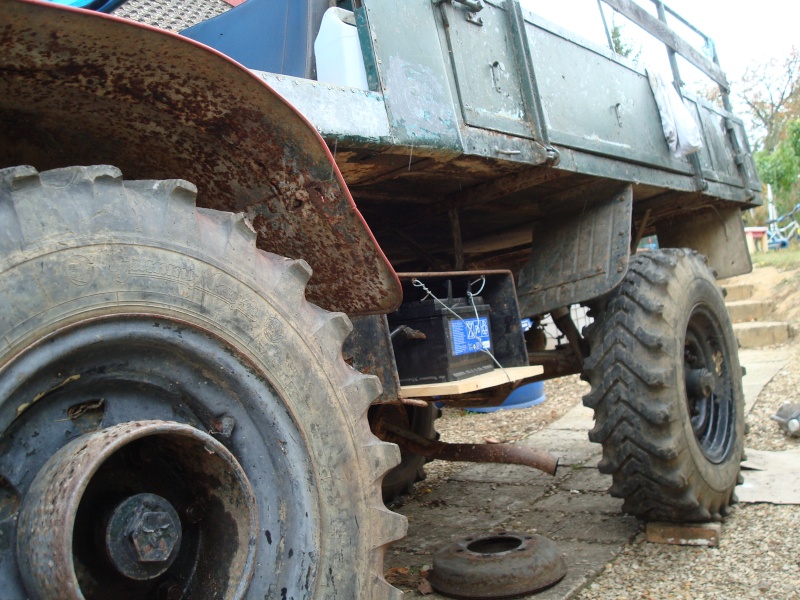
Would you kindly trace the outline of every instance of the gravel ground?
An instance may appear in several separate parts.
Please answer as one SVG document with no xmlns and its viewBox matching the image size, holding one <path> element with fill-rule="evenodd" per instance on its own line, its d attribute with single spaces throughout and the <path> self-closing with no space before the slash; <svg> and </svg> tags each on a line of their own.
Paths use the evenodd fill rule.
<svg viewBox="0 0 800 600">
<path fill-rule="evenodd" d="M 760 395 L 755 405 L 748 416 L 749 433 L 746 438 L 746 446 L 754 449 L 778 451 L 800 448 L 800 438 L 794 438 L 784 435 L 776 423 L 769 418 L 784 402 L 789 401 L 795 403 L 800 402 L 800 338 L 794 338 L 790 348 L 790 356 L 785 367 L 781 369 Z"/>
<path fill-rule="evenodd" d="M 646 543 L 642 533 L 609 564 L 599 576 L 575 597 L 581 600 L 638 600 L 759 598 L 767 600 L 800 599 L 800 506 L 782 506 L 766 504 L 738 504 L 724 523 L 719 547 L 711 549 Z M 471 413 L 458 409 L 445 409 L 436 426 L 445 442 L 515 441 L 526 437 L 559 418 L 577 403 L 590 388 L 576 376 L 545 383 L 547 399 L 543 404 L 526 409 L 483 414 Z M 762 450 L 784 450 L 800 448 L 800 439 L 785 436 L 769 417 L 785 400 L 800 402 L 800 338 L 794 338 L 788 347 L 791 356 L 786 365 L 763 390 L 748 417 L 747 447 Z M 426 466 L 428 478 L 417 484 L 413 497 L 428 493 L 453 473 L 464 467 L 463 463 L 443 463 L 436 461 Z"/>
<path fill-rule="evenodd" d="M 712 549 L 672 546 L 647 543 L 642 534 L 607 566 L 600 576 L 576 597 L 581 600 L 660 600 L 664 599 L 729 600 L 733 598 L 800 599 L 800 506 L 760 504 L 738 504 L 723 524 L 719 547 Z M 790 345 L 791 356 L 786 365 L 765 388 L 748 416 L 749 431 L 745 442 L 747 447 L 762 450 L 786 450 L 800 448 L 800 439 L 787 437 L 769 417 L 785 400 L 800 401 L 800 339 L 795 338 Z"/>
</svg>

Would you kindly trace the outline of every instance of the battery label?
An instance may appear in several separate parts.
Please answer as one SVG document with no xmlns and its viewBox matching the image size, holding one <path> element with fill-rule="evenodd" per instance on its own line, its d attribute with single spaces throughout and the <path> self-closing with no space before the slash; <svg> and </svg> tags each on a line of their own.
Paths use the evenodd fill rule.
<svg viewBox="0 0 800 600">
<path fill-rule="evenodd" d="M 491 347 L 489 323 L 488 317 L 481 317 L 479 318 L 466 319 L 460 320 L 456 319 L 450 320 L 450 324 L 452 345 L 452 353 L 455 356 L 478 352 L 485 350 L 490 351 Z"/>
</svg>

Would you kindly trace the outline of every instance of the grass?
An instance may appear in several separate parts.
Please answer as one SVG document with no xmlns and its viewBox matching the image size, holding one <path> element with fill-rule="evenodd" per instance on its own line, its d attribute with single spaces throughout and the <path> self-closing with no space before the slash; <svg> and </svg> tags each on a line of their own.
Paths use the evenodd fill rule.
<svg viewBox="0 0 800 600">
<path fill-rule="evenodd" d="M 752 261 L 754 265 L 759 267 L 768 266 L 776 267 L 780 270 L 788 270 L 800 268 L 800 247 L 793 246 L 788 248 L 760 253 L 752 254 Z"/>
</svg>

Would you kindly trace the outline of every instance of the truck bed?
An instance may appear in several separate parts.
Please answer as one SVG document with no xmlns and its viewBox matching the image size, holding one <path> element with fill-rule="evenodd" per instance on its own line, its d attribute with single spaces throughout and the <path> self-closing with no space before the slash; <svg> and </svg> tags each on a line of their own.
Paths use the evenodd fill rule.
<svg viewBox="0 0 800 600">
<path fill-rule="evenodd" d="M 482 27 L 466 21 L 462 5 L 434 5 L 427 0 L 414 0 L 389 6 L 374 0 L 366 3 L 361 24 L 371 31 L 376 62 L 372 67 L 380 81 L 376 91 L 356 90 L 318 82 L 265 73 L 260 76 L 308 116 L 326 140 L 360 208 L 388 257 L 399 268 L 443 268 L 452 254 L 449 211 L 457 208 L 468 267 L 510 267 L 525 260 L 531 244 L 531 225 L 545 215 L 578 209 L 594 191 L 627 182 L 633 184 L 633 219 L 640 225 L 648 214 L 641 235 L 655 233 L 655 224 L 676 215 L 734 203 L 744 208 L 760 203 L 760 189 L 742 122 L 720 106 L 683 94 L 701 129 L 705 145 L 698 155 L 700 172 L 686 159 L 672 157 L 664 137 L 658 109 L 644 69 L 607 49 L 599 47 L 511 3 L 488 1 L 480 14 Z M 518 12 L 521 36 L 514 42 L 514 12 Z M 496 86 L 498 64 L 503 64 L 502 79 Z M 414 30 L 415 36 L 400 36 L 403 30 Z"/>
<path fill-rule="evenodd" d="M 486 0 L 477 14 L 459 2 L 361 0 L 354 3 L 370 90 L 361 90 L 273 73 L 257 73 L 302 112 L 324 137 L 359 207 L 388 258 L 398 270 L 517 267 L 530 256 L 533 225 L 552 215 L 583 209 L 594 199 L 612 194 L 623 184 L 632 184 L 634 233 L 639 236 L 655 233 L 659 225 L 694 212 L 759 205 L 761 191 L 741 119 L 715 104 L 684 94 L 685 101 L 701 130 L 704 144 L 693 160 L 672 157 L 663 133 L 658 109 L 643 67 L 575 35 L 522 8 L 515 0 Z M 630 0 L 604 0 L 632 17 L 642 10 Z M 454 265 L 454 236 L 458 237 L 464 264 Z M 720 70 L 709 62 L 706 72 L 727 86 Z M 223 10 L 219 0 L 203 0 L 206 12 Z M 671 44 L 676 37 L 656 24 L 654 32 Z M 147 18 L 134 0 L 127 16 Z M 671 46 L 693 56 L 699 54 L 682 43 Z M 653 27 L 653 17 L 643 16 L 643 24 Z"/>
</svg>

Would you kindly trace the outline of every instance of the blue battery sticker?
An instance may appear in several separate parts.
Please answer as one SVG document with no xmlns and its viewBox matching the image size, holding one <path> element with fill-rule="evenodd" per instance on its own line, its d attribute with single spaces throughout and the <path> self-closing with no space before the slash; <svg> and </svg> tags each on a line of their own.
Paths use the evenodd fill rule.
<svg viewBox="0 0 800 600">
<path fill-rule="evenodd" d="M 488 317 L 482 317 L 478 318 L 466 319 L 460 320 L 456 319 L 450 320 L 452 347 L 452 353 L 455 356 L 478 352 L 485 350 L 491 351 L 491 347 L 489 321 Z"/>
</svg>

